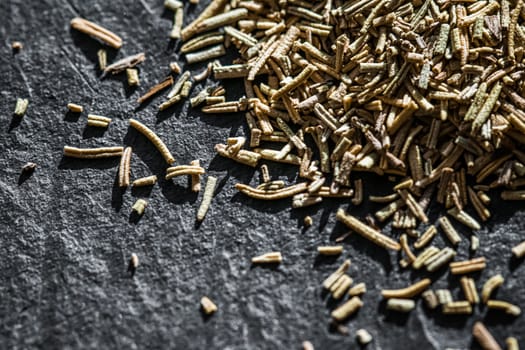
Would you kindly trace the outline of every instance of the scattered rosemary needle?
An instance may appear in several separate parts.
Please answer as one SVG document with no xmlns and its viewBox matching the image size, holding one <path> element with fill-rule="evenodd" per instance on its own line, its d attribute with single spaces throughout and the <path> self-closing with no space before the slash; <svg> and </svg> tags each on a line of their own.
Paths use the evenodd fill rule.
<svg viewBox="0 0 525 350">
<path fill-rule="evenodd" d="M 359 344 L 363 346 L 371 342 L 373 339 L 372 335 L 365 329 L 360 329 L 356 331 L 356 337 Z"/>
<path fill-rule="evenodd" d="M 138 216 L 142 216 L 144 212 L 146 207 L 147 207 L 148 203 L 146 200 L 142 199 L 138 199 L 132 207 L 133 212 L 135 212 Z"/>
<path fill-rule="evenodd" d="M 67 106 L 70 112 L 75 113 L 82 113 L 83 111 L 83 107 L 80 105 L 72 103 L 68 103 Z"/>
<path fill-rule="evenodd" d="M 282 261 L 282 256 L 280 252 L 271 252 L 255 257 L 253 257 L 251 261 L 254 264 L 270 264 L 281 263 Z"/>
<path fill-rule="evenodd" d="M 32 172 L 36 169 L 37 165 L 38 164 L 31 162 L 27 162 L 22 168 L 22 172 L 26 172 L 27 173 Z"/>
<path fill-rule="evenodd" d="M 322 255 L 332 256 L 335 255 L 340 255 L 343 251 L 343 246 L 339 245 L 337 246 L 321 246 L 317 248 L 319 254 Z"/>
<path fill-rule="evenodd" d="M 209 298 L 205 296 L 201 298 L 201 306 L 203 311 L 206 315 L 210 315 L 216 312 L 218 309 L 215 303 Z"/>
<path fill-rule="evenodd" d="M 389 310 L 400 312 L 404 312 L 404 313 L 412 311 L 415 307 L 415 301 L 411 299 L 406 299 L 392 298 L 387 300 L 386 308 Z"/>
<path fill-rule="evenodd" d="M 303 341 L 302 346 L 303 350 L 315 350 L 314 346 L 313 345 L 310 341 Z"/>
<path fill-rule="evenodd" d="M 174 158 L 165 144 L 153 131 L 137 120 L 133 119 L 128 119 L 131 126 L 141 133 L 153 143 L 153 144 L 161 154 L 165 160 L 169 165 L 173 164 L 175 162 L 175 158 Z"/>
<path fill-rule="evenodd" d="M 128 68 L 127 67 L 126 72 L 128 83 L 129 86 L 136 86 L 140 85 L 139 77 L 138 74 L 138 70 L 133 68 Z"/>
<path fill-rule="evenodd" d="M 305 227 L 309 227 L 313 224 L 313 220 L 311 216 L 305 216 L 303 221 L 305 226 Z"/>
<path fill-rule="evenodd" d="M 99 49 L 97 52 L 98 61 L 99 67 L 99 69 L 103 71 L 106 69 L 107 65 L 107 51 L 104 49 Z"/>
<path fill-rule="evenodd" d="M 132 55 L 124 58 L 114 63 L 107 66 L 103 71 L 102 78 L 109 73 L 113 74 L 117 74 L 126 70 L 132 68 L 141 63 L 146 59 L 145 53 L 137 53 L 139 54 Z"/>
<path fill-rule="evenodd" d="M 481 347 L 485 350 L 503 350 L 496 341 L 492 335 L 484 325 L 484 324 L 478 321 L 474 325 L 472 330 L 472 334 Z"/>
<path fill-rule="evenodd" d="M 118 50 L 122 45 L 122 40 L 119 36 L 112 32 L 94 23 L 79 17 L 75 17 L 77 18 L 72 19 L 70 24 L 72 28 L 91 36 L 96 38 L 108 45 Z"/>
<path fill-rule="evenodd" d="M 29 102 L 29 100 L 27 99 L 18 98 L 16 104 L 15 108 L 14 115 L 21 118 L 22 117 L 24 116 L 27 110 Z"/>
<path fill-rule="evenodd" d="M 151 176 L 140 178 L 133 181 L 132 186 L 135 187 L 139 187 L 150 186 L 154 185 L 157 181 L 157 176 L 155 175 L 151 175 Z"/>
<path fill-rule="evenodd" d="M 203 195 L 202 201 L 197 213 L 197 221 L 201 221 L 205 219 L 204 218 L 208 210 L 212 200 L 216 185 L 217 182 L 217 178 L 213 176 L 208 176 L 208 177 Z"/>
<path fill-rule="evenodd" d="M 133 277 L 139 264 L 139 260 L 138 256 L 134 253 L 132 253 L 129 261 L 128 270 L 131 274 L 132 278 Z"/>
<path fill-rule="evenodd" d="M 19 41 L 13 41 L 11 45 L 12 50 L 17 52 L 22 50 L 23 48 L 23 43 Z"/>
<path fill-rule="evenodd" d="M 119 146 L 113 147 L 88 148 L 79 148 L 68 146 L 64 146 L 63 152 L 64 156 L 75 158 L 90 159 L 106 158 L 109 157 L 121 156 L 123 152 L 124 148 Z"/>
</svg>

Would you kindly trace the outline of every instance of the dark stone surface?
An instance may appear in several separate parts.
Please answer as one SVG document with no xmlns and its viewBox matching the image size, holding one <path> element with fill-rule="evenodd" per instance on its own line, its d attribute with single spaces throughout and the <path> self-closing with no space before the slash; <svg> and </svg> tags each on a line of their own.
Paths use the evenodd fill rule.
<svg viewBox="0 0 525 350">
<path fill-rule="evenodd" d="M 168 63 L 177 58 L 176 45 L 167 40 L 173 14 L 164 11 L 161 0 L 117 1 L 44 0 L 40 1 L 5 0 L 0 2 L 1 25 L 0 72 L 2 102 L 0 106 L 0 223 L 0 348 L 43 348 L 298 349 L 303 340 L 310 340 L 318 348 L 342 349 L 357 348 L 353 335 L 358 328 L 367 328 L 375 337 L 371 349 L 418 349 L 471 348 L 470 330 L 474 321 L 483 319 L 502 345 L 506 336 L 516 335 L 525 347 L 523 316 L 513 320 L 477 307 L 473 317 L 438 317 L 419 304 L 408 317 L 384 312 L 379 289 L 401 287 L 422 276 L 399 270 L 396 257 L 353 235 L 345 241 L 345 256 L 328 260 L 316 258 L 316 246 L 329 243 L 347 230 L 335 221 L 335 210 L 346 203 L 331 201 L 303 210 L 291 210 L 289 201 L 262 203 L 237 194 L 233 186 L 237 182 L 258 183 L 259 172 L 215 156 L 212 145 L 244 132 L 242 115 L 206 116 L 188 108 L 188 101 L 163 113 L 156 112 L 160 97 L 136 111 L 136 98 L 168 74 Z M 62 158 L 62 146 L 133 145 L 132 178 L 154 174 L 162 176 L 165 163 L 147 140 L 128 128 L 128 118 L 135 117 L 154 129 L 170 148 L 180 165 L 199 158 L 209 174 L 218 176 L 220 184 L 205 221 L 197 227 L 194 220 L 201 195 L 190 193 L 186 179 L 159 183 L 150 191 L 122 192 L 115 186 L 118 160 L 78 161 Z M 495 216 L 479 234 L 482 243 L 478 255 L 487 256 L 489 268 L 475 278 L 479 287 L 491 274 L 502 273 L 507 279 L 496 295 L 525 307 L 525 263 L 510 261 L 510 247 L 524 239 L 522 203 L 501 204 L 497 201 L 490 206 Z M 113 30 L 125 39 L 120 51 L 108 50 L 111 61 L 142 51 L 147 53 L 147 61 L 140 66 L 141 87 L 129 90 L 122 75 L 100 81 L 96 53 L 101 44 L 69 28 L 69 20 L 79 15 Z M 329 314 L 335 304 L 322 296 L 320 282 L 348 256 L 353 262 L 349 272 L 356 282 L 366 281 L 369 291 L 363 298 L 365 305 L 347 324 L 352 334 L 346 337 L 329 329 Z M 276 268 L 250 267 L 251 256 L 280 249 L 285 261 Z M 105 133 L 86 127 L 86 112 L 112 116 L 114 120 Z M 147 197 L 150 205 L 139 222 L 130 222 L 130 209 L 137 197 Z M 198 301 L 205 294 L 217 303 L 220 310 L 210 318 L 202 317 Z M 463 298 L 457 278 L 439 274 L 435 287 L 452 287 L 455 298 Z M 27 115 L 19 122 L 12 114 L 17 97 L 29 97 L 30 103 Z M 294 182 L 295 168 L 271 165 L 271 175 Z M 128 258 L 135 251 L 141 263 L 133 279 L 127 272 Z M 81 103 L 87 111 L 79 116 L 66 114 L 67 102 Z M 20 168 L 28 161 L 38 162 L 38 168 L 29 176 L 20 177 Z M 376 184 L 386 192 L 390 184 L 373 177 L 366 182 L 367 190 Z M 468 234 L 466 230 L 457 258 L 468 257 Z M 24 42 L 24 49 L 14 56 L 9 45 L 15 39 Z M 234 99 L 239 91 L 240 82 L 230 82 L 227 98 Z M 316 224 L 306 230 L 301 227 L 304 215 L 311 214 Z M 378 207 L 365 205 L 354 211 L 361 215 Z M 196 8 L 186 4 L 189 14 L 198 13 L 203 4 Z M 446 245 L 440 236 L 435 244 Z"/>
</svg>

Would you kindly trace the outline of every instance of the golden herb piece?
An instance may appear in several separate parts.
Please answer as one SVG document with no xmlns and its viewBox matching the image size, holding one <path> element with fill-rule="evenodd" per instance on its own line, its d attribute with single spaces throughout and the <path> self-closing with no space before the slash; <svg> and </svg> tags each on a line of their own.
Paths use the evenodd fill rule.
<svg viewBox="0 0 525 350">
<path fill-rule="evenodd" d="M 365 329 L 360 329 L 356 331 L 356 338 L 359 344 L 363 346 L 371 342 L 372 342 L 373 338 L 371 334 Z"/>
<path fill-rule="evenodd" d="M 119 187 L 124 188 L 129 186 L 130 180 L 130 169 L 131 167 L 130 162 L 131 164 L 132 148 L 130 147 L 126 147 L 122 155 L 119 167 L 119 173 L 118 177 L 119 181 Z"/>
<path fill-rule="evenodd" d="M 415 301 L 411 299 L 391 298 L 387 300 L 386 308 L 389 310 L 406 313 L 412 311 L 415 307 Z"/>
<path fill-rule="evenodd" d="M 206 315 L 210 315 L 216 312 L 218 309 L 215 303 L 209 298 L 205 296 L 203 297 L 202 297 L 200 302 L 203 311 Z"/>
<path fill-rule="evenodd" d="M 280 252 L 271 252 L 255 257 L 254 256 L 251 260 L 252 264 L 277 264 L 282 262 L 282 256 Z"/>
<path fill-rule="evenodd" d="M 103 71 L 102 78 L 109 73 L 113 74 L 117 74 L 122 72 L 126 70 L 126 69 L 130 69 L 141 63 L 147 58 L 144 52 L 126 57 L 120 60 L 105 67 Z M 138 81 L 138 76 L 137 79 Z"/>
<path fill-rule="evenodd" d="M 342 322 L 356 312 L 363 306 L 363 302 L 361 300 L 358 296 L 354 296 L 343 304 L 334 310 L 331 314 L 332 318 L 337 321 Z"/>
<path fill-rule="evenodd" d="M 396 250 L 400 250 L 401 248 L 400 244 L 388 237 L 384 235 L 380 232 L 369 226 L 360 221 L 356 218 L 351 215 L 345 213 L 343 209 L 339 209 L 337 213 L 337 219 L 346 225 L 351 229 L 374 243 L 384 248 L 389 249 Z"/>
<path fill-rule="evenodd" d="M 217 181 L 217 178 L 213 176 L 208 176 L 208 177 L 203 195 L 202 201 L 197 213 L 197 221 L 201 221 L 205 219 L 204 218 L 208 210 L 212 200 L 216 185 Z"/>
<path fill-rule="evenodd" d="M 344 261 L 340 267 L 327 278 L 324 280 L 322 284 L 325 289 L 330 290 L 330 289 L 335 282 L 342 276 L 343 276 L 348 269 L 351 263 L 348 259 Z"/>
<path fill-rule="evenodd" d="M 133 181 L 132 186 L 135 187 L 139 187 L 150 186 L 154 185 L 157 181 L 157 176 L 155 175 L 151 175 L 151 176 L 140 178 Z"/>
<path fill-rule="evenodd" d="M 474 325 L 472 330 L 472 334 L 474 338 L 478 343 L 482 349 L 487 350 L 503 350 L 496 341 L 492 335 L 482 323 L 478 321 Z"/>
<path fill-rule="evenodd" d="M 134 204 L 132 207 L 132 211 L 136 213 L 138 216 L 142 216 L 144 212 L 146 207 L 147 207 L 148 203 L 146 200 L 142 199 L 138 199 Z"/>
<path fill-rule="evenodd" d="M 68 110 L 73 113 L 82 113 L 83 111 L 83 106 L 76 104 L 72 103 L 68 103 L 67 106 Z"/>
<path fill-rule="evenodd" d="M 173 79 L 170 75 L 169 77 L 165 79 L 148 90 L 144 95 L 137 99 L 137 103 L 141 104 L 152 97 L 153 96 L 164 89 L 172 85 L 173 85 Z"/>
<path fill-rule="evenodd" d="M 169 165 L 173 164 L 175 162 L 175 158 L 172 155 L 167 147 L 161 139 L 150 129 L 140 122 L 134 119 L 129 119 L 130 125 L 149 139 L 157 149 Z"/>
<path fill-rule="evenodd" d="M 18 98 L 16 104 L 15 108 L 14 115 L 20 118 L 24 116 L 27 110 L 29 102 L 29 100 L 27 99 Z"/>
<path fill-rule="evenodd" d="M 22 172 L 26 172 L 27 173 L 32 172 L 36 169 L 37 165 L 36 163 L 31 162 L 27 162 L 22 168 Z"/>
<path fill-rule="evenodd" d="M 134 253 L 132 253 L 129 261 L 128 268 L 128 272 L 130 272 L 132 277 L 135 273 L 137 268 L 139 265 L 139 260 L 138 256 Z"/>
<path fill-rule="evenodd" d="M 504 283 L 504 279 L 502 275 L 501 274 L 497 274 L 488 279 L 485 283 L 482 288 L 482 301 L 486 304 L 494 290 L 500 286 Z"/>
<path fill-rule="evenodd" d="M 87 125 L 93 127 L 99 127 L 106 128 L 108 127 L 110 122 L 111 122 L 111 118 L 106 117 L 98 115 L 90 114 L 89 113 L 87 120 Z"/>
<path fill-rule="evenodd" d="M 343 246 L 341 245 L 337 245 L 339 246 L 321 246 L 317 248 L 318 253 L 321 255 L 329 255 L 327 256 L 340 255 L 343 251 Z"/>
<path fill-rule="evenodd" d="M 75 158 L 92 159 L 112 157 L 118 156 L 118 157 L 122 156 L 124 148 L 119 146 L 115 147 L 86 148 L 79 148 L 68 146 L 64 146 L 64 156 Z"/>
<path fill-rule="evenodd" d="M 392 290 L 382 290 L 381 293 L 383 297 L 388 299 L 391 298 L 411 298 L 418 295 L 428 288 L 431 283 L 431 279 L 425 278 L 407 287 L 402 289 Z"/>
<path fill-rule="evenodd" d="M 128 85 L 132 87 L 137 86 L 141 85 L 140 84 L 138 73 L 138 70 L 133 68 L 128 68 L 127 70 L 126 68 L 126 73 L 127 77 Z"/>
<path fill-rule="evenodd" d="M 96 24 L 80 17 L 75 17 L 77 18 L 72 19 L 70 23 L 71 27 L 74 29 L 91 36 L 116 49 L 119 49 L 122 45 L 122 40 L 119 36 L 103 27 Z"/>
<path fill-rule="evenodd" d="M 12 50 L 17 51 L 21 51 L 23 48 L 23 43 L 19 41 L 13 41 L 11 45 Z"/>
</svg>

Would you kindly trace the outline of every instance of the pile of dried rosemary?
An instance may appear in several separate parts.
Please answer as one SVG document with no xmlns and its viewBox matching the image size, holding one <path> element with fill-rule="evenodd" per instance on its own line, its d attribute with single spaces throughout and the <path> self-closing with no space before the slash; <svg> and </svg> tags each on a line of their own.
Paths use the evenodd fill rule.
<svg viewBox="0 0 525 350">
<path fill-rule="evenodd" d="M 218 79 L 244 78 L 245 98 L 230 102 L 205 89 L 192 98 L 192 107 L 206 102 L 204 113 L 227 113 L 243 111 L 250 130 L 249 141 L 244 137 L 229 138 L 226 143 L 216 145 L 216 151 L 223 156 L 252 167 L 258 166 L 261 159 L 295 165 L 303 181 L 289 186 L 268 178 L 256 188 L 237 183 L 237 190 L 257 199 L 270 200 L 292 197 L 294 208 L 318 204 L 325 197 L 351 197 L 354 205 L 362 204 L 364 182 L 352 176 L 357 172 L 371 172 L 397 180 L 392 194 L 368 199 L 386 205 L 365 223 L 339 209 L 337 218 L 357 233 L 386 249 L 403 250 L 402 266 L 432 272 L 447 266 L 454 275 L 467 275 L 486 268 L 484 257 L 453 263 L 456 249 L 428 246 L 439 229 L 430 223 L 426 213 L 433 199 L 447 208 L 447 215 L 439 218 L 439 226 L 454 248 L 461 240 L 449 217 L 476 232 L 490 216 L 488 190 L 499 188 L 503 200 L 525 200 L 525 119 L 524 78 L 525 8 L 521 0 L 476 1 L 422 0 L 328 0 L 307 2 L 299 0 L 213 0 L 194 22 L 181 29 L 177 19 L 173 29 L 183 41 L 182 50 L 189 64 L 213 59 L 224 54 L 228 46 L 235 45 L 240 56 L 229 66 L 214 62 L 206 69 Z M 461 281 L 466 300 L 438 300 L 434 292 L 427 290 L 424 298 L 431 309 L 441 304 L 443 313 L 469 313 L 479 300 L 473 279 L 466 276 Z M 411 298 L 425 291 L 431 284 L 431 279 L 424 279 L 407 289 L 383 292 L 393 310 L 409 311 L 415 306 Z M 399 240 L 383 234 L 375 224 L 392 218 L 392 227 L 405 230 Z M 520 308 L 506 302 L 492 300 L 482 299 L 489 306 L 517 316 Z M 522 243 L 513 250 L 517 257 L 524 256 Z M 473 233 L 471 247 L 474 252 L 480 242 Z M 312 139 L 318 148 L 308 148 L 307 137 Z"/>
<path fill-rule="evenodd" d="M 288 186 L 283 181 L 272 181 L 267 168 L 260 166 L 264 181 L 256 188 L 243 184 L 236 184 L 238 190 L 252 198 L 274 200 L 292 197 L 293 208 L 315 205 L 327 197 L 345 198 L 357 206 L 363 202 L 363 187 L 369 184 L 353 175 L 359 172 L 372 172 L 395 181 L 392 193 L 366 199 L 386 205 L 364 222 L 340 209 L 336 218 L 355 232 L 383 248 L 402 252 L 401 266 L 431 273 L 447 267 L 452 275 L 462 275 L 461 284 L 465 300 L 453 300 L 448 289 L 431 290 L 431 278 L 424 278 L 406 288 L 382 291 L 388 309 L 407 313 L 415 307 L 414 298 L 421 295 L 430 310 L 439 307 L 443 314 L 471 314 L 474 305 L 483 302 L 488 307 L 517 317 L 521 311 L 519 307 L 505 301 L 491 299 L 492 291 L 504 283 L 502 275 L 494 275 L 484 283 L 480 298 L 472 274 L 486 268 L 485 257 L 453 262 L 461 238 L 450 218 L 476 232 L 490 216 L 488 190 L 500 188 L 503 200 L 525 200 L 525 78 L 525 7 L 522 0 L 455 1 L 451 0 L 213 0 L 195 20 L 184 27 L 184 4 L 177 0 L 165 0 L 165 8 L 174 11 L 174 25 L 169 37 L 182 40 L 181 50 L 188 64 L 209 61 L 221 56 L 233 45 L 239 56 L 230 66 L 211 61 L 205 70 L 195 76 L 172 62 L 170 70 L 180 75 L 176 82 L 170 77 L 150 89 L 138 102 L 143 102 L 162 90 L 173 85 L 159 109 L 167 109 L 190 95 L 194 83 L 203 81 L 211 75 L 217 80 L 244 78 L 245 96 L 239 100 L 227 101 L 224 87 L 204 88 L 190 99 L 192 108 L 203 104 L 202 112 L 211 114 L 244 112 L 250 132 L 249 137 L 233 137 L 215 147 L 218 154 L 251 167 L 257 167 L 262 160 L 295 165 L 302 181 Z M 351 288 L 353 281 L 346 273 L 351 261 L 347 261 L 322 284 L 337 299 L 349 298 L 331 313 L 335 323 L 342 322 L 362 306 L 361 295 L 367 291 L 363 282 Z M 144 61 L 145 55 L 140 53 L 107 66 L 105 51 L 99 51 L 99 61 L 104 74 L 126 71 L 130 85 L 139 85 L 138 74 L 133 67 Z M 95 24 L 76 17 L 71 26 L 118 48 L 123 44 L 118 36 Z M 167 176 L 192 175 L 193 190 L 200 191 L 199 176 L 205 172 L 197 163 L 168 168 Z M 170 166 L 174 161 L 166 146 L 150 129 L 132 119 L 130 123 L 152 141 Z M 82 150 L 68 147 L 66 154 L 79 157 L 122 156 L 123 149 Z M 481 323 L 476 323 L 472 334 L 485 349 L 500 347 Z M 434 199 L 447 210 L 436 226 L 429 222 L 427 210 Z M 392 227 L 405 231 L 398 239 L 382 233 L 376 222 L 384 223 L 391 219 Z M 271 252 L 254 258 L 253 263 L 281 263 L 281 252 Z M 430 244 L 440 228 L 452 247 L 440 248 Z M 216 179 L 209 177 L 202 208 L 209 206 Z M 123 187 L 129 185 L 129 151 L 121 166 Z M 513 247 L 512 252 L 518 259 L 525 256 L 525 242 Z M 342 247 L 319 247 L 323 254 L 341 254 Z M 475 253 L 480 241 L 473 232 L 470 249 Z M 364 343 L 371 341 L 371 335 L 360 329 L 359 339 Z M 197 217 L 202 220 L 206 210 L 201 208 Z"/>
</svg>

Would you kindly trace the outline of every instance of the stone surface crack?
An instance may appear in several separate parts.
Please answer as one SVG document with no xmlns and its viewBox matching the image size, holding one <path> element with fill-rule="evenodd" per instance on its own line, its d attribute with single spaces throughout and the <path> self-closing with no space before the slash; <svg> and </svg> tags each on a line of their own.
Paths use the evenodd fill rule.
<svg viewBox="0 0 525 350">
<path fill-rule="evenodd" d="M 80 71 L 78 69 L 75 65 L 71 60 L 64 49 L 61 49 L 62 52 L 65 58 L 69 65 L 73 70 L 81 79 L 85 85 L 89 88 L 92 93 L 94 93 L 97 91 L 96 90 Z"/>
</svg>

